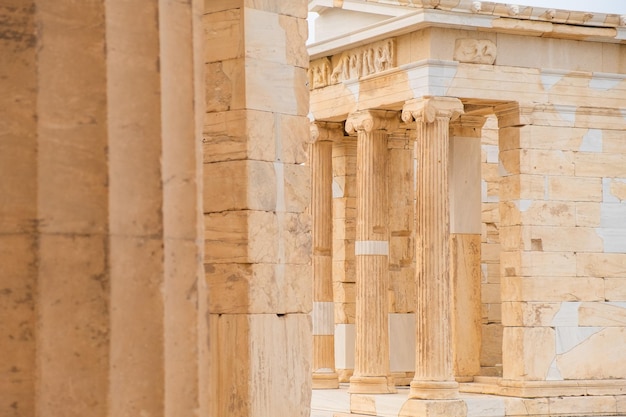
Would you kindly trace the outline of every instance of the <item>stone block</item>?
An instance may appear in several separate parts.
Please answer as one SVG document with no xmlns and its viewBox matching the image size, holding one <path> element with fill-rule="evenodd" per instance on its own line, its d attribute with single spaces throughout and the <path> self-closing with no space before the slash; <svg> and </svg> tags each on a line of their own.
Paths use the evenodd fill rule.
<svg viewBox="0 0 626 417">
<path fill-rule="evenodd" d="M 500 324 L 488 324 L 481 326 L 481 340 L 480 361 L 481 367 L 492 367 L 502 364 L 502 348 L 503 326 Z"/>
<path fill-rule="evenodd" d="M 501 235 L 502 249 L 506 251 L 512 251 L 516 250 L 546 252 L 601 252 L 603 248 L 603 241 L 594 228 L 574 227 L 530 226 L 500 227 Z"/>
<path fill-rule="evenodd" d="M 563 277 L 576 277 L 576 265 L 575 254 L 572 252 L 541 252 L 537 251 L 517 252 L 502 251 L 500 256 L 500 260 L 502 275 L 509 277 L 513 276 L 530 277 L 542 276 Z"/>
<path fill-rule="evenodd" d="M 506 127 L 499 130 L 500 139 L 499 144 L 502 151 L 518 149 L 548 150 L 559 151 L 579 151 L 585 134 L 588 133 L 588 129 L 574 128 L 568 128 L 545 126 L 528 125 L 520 127 Z"/>
<path fill-rule="evenodd" d="M 541 277 L 530 276 L 528 277 L 504 277 L 502 281 L 502 301 L 528 301 L 549 302 L 572 301 L 603 301 L 605 296 L 604 281 L 602 278 L 589 278 L 572 276 L 568 277 L 540 276 Z"/>
<path fill-rule="evenodd" d="M 305 145 L 309 137 L 309 123 L 307 117 L 281 114 L 263 111 L 247 110 L 234 110 L 232 111 L 219 111 L 206 113 L 204 118 L 203 139 L 203 159 L 205 163 L 233 160 L 249 159 L 263 161 L 278 161 L 288 164 L 300 164 L 306 161 Z"/>
<path fill-rule="evenodd" d="M 389 261 L 391 265 L 402 266 L 407 266 L 411 265 L 414 255 L 415 250 L 414 245 L 414 239 L 410 236 L 395 236 L 391 235 L 389 239 Z"/>
<path fill-rule="evenodd" d="M 501 168 L 505 170 L 507 174 L 522 174 L 545 175 L 574 175 L 575 172 L 572 152 L 565 152 L 561 150 L 544 150 L 523 149 L 517 150 L 500 151 Z"/>
<path fill-rule="evenodd" d="M 503 177 L 499 184 L 499 197 L 501 201 L 512 200 L 543 200 L 546 195 L 546 183 L 544 175 L 535 175 L 521 174 L 519 175 L 512 175 Z"/>
<path fill-rule="evenodd" d="M 356 310 L 356 302 L 346 303 L 342 303 L 336 302 L 334 307 L 334 319 L 335 323 L 348 324 L 355 324 Z"/>
<path fill-rule="evenodd" d="M 579 177 L 615 177 L 622 178 L 626 177 L 626 153 L 622 152 L 618 153 L 601 153 L 581 152 L 577 153 L 574 160 L 576 167 L 575 174 Z"/>
<path fill-rule="evenodd" d="M 249 109 L 274 112 L 305 117 L 308 113 L 309 101 L 308 76 L 307 69 L 286 64 L 271 62 L 259 59 L 245 58 L 245 99 L 241 103 L 233 90 L 231 109 Z M 221 69 L 225 74 L 229 74 L 227 70 Z M 280 96 L 280 100 L 275 99 Z"/>
<path fill-rule="evenodd" d="M 626 278 L 626 254 L 612 253 L 576 253 L 577 276 L 599 277 L 610 278 Z"/>
<path fill-rule="evenodd" d="M 616 303 L 595 302 L 593 303 L 582 303 L 578 310 L 578 325 L 583 326 L 608 327 L 610 326 L 619 327 L 626 327 L 626 302 Z"/>
<path fill-rule="evenodd" d="M 260 10 L 280 14 L 302 18 L 306 18 L 307 14 L 307 10 L 306 3 L 300 1 L 278 2 L 270 0 L 204 0 L 204 12 L 209 13 L 238 8 L 246 8 Z"/>
<path fill-rule="evenodd" d="M 301 213 L 277 213 L 246 210 L 248 211 L 231 211 L 208 214 L 204 216 L 205 244 L 205 263 L 272 263 L 305 264 L 310 261 L 311 244 L 310 233 L 310 219 L 308 215 Z"/>
<path fill-rule="evenodd" d="M 503 351 L 503 379 L 526 380 L 535 380 L 540 381 L 545 380 L 550 366 L 556 355 L 556 349 L 554 329 L 547 327 L 504 327 L 502 351 Z"/>
<path fill-rule="evenodd" d="M 301 417 L 308 417 L 311 408 L 302 404 L 310 404 L 311 396 L 311 361 L 312 355 L 311 320 L 309 315 L 303 314 L 208 314 L 209 338 L 209 372 L 220 384 L 211 384 L 208 391 L 210 415 L 219 416 L 264 417 L 275 415 Z"/>
<path fill-rule="evenodd" d="M 505 407 L 505 416 L 529 416 L 550 415 L 549 402 L 549 398 L 526 398 L 504 397 Z"/>
<path fill-rule="evenodd" d="M 579 397 L 573 396 L 571 397 L 565 396 L 563 397 L 553 397 L 548 399 L 550 415 L 610 415 L 615 413 L 616 409 L 616 400 L 614 396 L 591 396 Z"/>
<path fill-rule="evenodd" d="M 607 327 L 585 338 L 569 350 L 556 357 L 556 364 L 561 374 L 564 379 L 626 379 L 626 351 L 622 348 L 626 343 L 626 327 Z"/>
<path fill-rule="evenodd" d="M 428 400 L 408 399 L 402 407 L 398 415 L 400 417 L 434 417 L 438 416 L 455 417 L 467 417 L 467 406 L 463 400 Z"/>
<path fill-rule="evenodd" d="M 312 305 L 312 294 L 311 267 L 306 265 L 282 264 L 210 263 L 204 265 L 207 290 L 207 303 L 210 314 L 268 314 L 309 313 Z"/>
<path fill-rule="evenodd" d="M 245 58 L 234 59 L 205 64 L 205 110 L 208 112 L 221 112 L 229 110 L 240 110 L 245 108 L 246 90 L 246 79 Z"/>
<path fill-rule="evenodd" d="M 333 298 L 336 302 L 345 303 L 345 302 L 352 303 L 356 302 L 356 283 L 352 282 L 333 281 Z"/>
<path fill-rule="evenodd" d="M 405 313 L 414 312 L 416 308 L 417 293 L 415 273 L 415 267 L 403 267 L 396 270 L 390 270 L 389 274 L 391 306 L 393 307 L 390 311 L 398 313 Z"/>
<path fill-rule="evenodd" d="M 626 301 L 626 278 L 607 278 L 604 280 L 605 284 L 605 299 L 608 301 Z"/>
<path fill-rule="evenodd" d="M 351 260 L 333 261 L 332 272 L 333 270 L 333 281 L 350 282 L 355 282 L 356 278 L 356 261 L 353 259 Z"/>
<path fill-rule="evenodd" d="M 561 307 L 561 302 L 502 302 L 502 324 L 506 326 L 517 327 L 534 327 L 551 326 L 554 318 Z"/>
<path fill-rule="evenodd" d="M 600 226 L 601 220 L 601 203 L 597 202 L 575 202 L 575 216 L 576 226 L 583 227 L 596 227 Z"/>
<path fill-rule="evenodd" d="M 202 23 L 204 30 L 204 43 L 208 46 L 204 48 L 204 59 L 206 63 L 240 58 L 244 57 L 244 35 L 243 31 L 244 23 L 242 10 L 237 8 L 233 8 L 227 10 L 219 11 L 203 15 L 202 19 Z"/>
<path fill-rule="evenodd" d="M 552 177 L 547 177 L 546 198 L 551 200 L 580 202 L 583 201 L 602 201 L 602 183 L 600 178 L 585 178 L 577 176 L 554 176 Z"/>
</svg>

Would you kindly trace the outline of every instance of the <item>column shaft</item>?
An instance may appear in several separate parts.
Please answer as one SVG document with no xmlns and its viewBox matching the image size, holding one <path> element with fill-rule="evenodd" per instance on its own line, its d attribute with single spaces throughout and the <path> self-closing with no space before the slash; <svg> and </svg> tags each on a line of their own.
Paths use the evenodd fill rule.
<svg viewBox="0 0 626 417">
<path fill-rule="evenodd" d="M 357 131 L 357 212 L 355 249 L 356 261 L 356 342 L 354 375 L 350 380 L 350 393 L 386 393 L 395 392 L 394 384 L 389 369 L 388 308 L 389 267 L 387 176 L 387 131 L 396 114 L 392 112 L 378 111 L 367 111 L 352 114 L 346 123 L 348 133 Z"/>
<path fill-rule="evenodd" d="M 332 280 L 332 141 L 328 140 L 330 132 L 341 134 L 340 127 L 337 123 L 333 130 L 319 124 L 312 124 L 311 129 L 311 134 L 313 141 L 310 146 L 309 158 L 311 171 L 311 205 L 312 227 L 312 265 L 313 287 L 313 388 L 339 388 L 338 375 L 335 371 L 334 344 L 334 310 Z"/>
<path fill-rule="evenodd" d="M 413 116 L 417 121 L 418 138 L 417 145 L 418 165 L 416 211 L 417 308 L 416 313 L 416 370 L 414 379 L 411 383 L 410 398 L 438 399 L 450 399 L 458 397 L 458 384 L 454 381 L 452 345 L 450 258 L 450 223 L 448 185 L 449 151 L 449 120 L 462 111 L 462 105 L 459 100 L 442 98 L 416 101 L 416 107 L 407 114 L 408 104 L 402 117 L 407 121 Z"/>
</svg>

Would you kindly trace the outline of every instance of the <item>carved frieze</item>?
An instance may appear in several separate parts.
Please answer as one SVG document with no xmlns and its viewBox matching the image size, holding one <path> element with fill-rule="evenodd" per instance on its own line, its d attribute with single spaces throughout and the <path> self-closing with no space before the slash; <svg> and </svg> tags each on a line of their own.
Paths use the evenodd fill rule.
<svg viewBox="0 0 626 417">
<path fill-rule="evenodd" d="M 457 39 L 455 45 L 454 60 L 465 63 L 487 64 L 491 65 L 495 62 L 496 56 L 496 46 L 491 40 L 464 39 Z"/>
<path fill-rule="evenodd" d="M 319 88 L 344 81 L 356 79 L 365 76 L 381 72 L 396 66 L 395 39 L 388 39 L 343 52 L 338 56 L 333 57 L 334 66 L 331 70 L 331 61 L 327 58 L 323 58 L 315 60 L 310 63 L 309 74 L 309 84 L 311 89 Z"/>
</svg>

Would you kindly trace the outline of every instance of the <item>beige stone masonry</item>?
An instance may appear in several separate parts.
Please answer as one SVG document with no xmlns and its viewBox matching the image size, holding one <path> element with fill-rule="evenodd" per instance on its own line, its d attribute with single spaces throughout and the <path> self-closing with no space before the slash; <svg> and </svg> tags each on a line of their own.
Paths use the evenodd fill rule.
<svg viewBox="0 0 626 417">
<path fill-rule="evenodd" d="M 448 169 L 449 161 L 449 121 L 458 118 L 463 111 L 463 106 L 459 99 L 434 97 L 418 100 L 405 104 L 402 117 L 406 123 L 416 120 L 418 132 L 417 144 L 418 172 L 416 217 L 417 221 L 416 234 L 417 240 L 416 265 L 420 265 L 417 272 L 417 285 L 418 291 L 416 317 L 417 325 L 416 371 L 409 396 L 412 399 L 453 399 L 458 397 L 458 385 L 454 379 L 454 369 L 452 351 L 452 323 L 450 261 L 450 225 Z"/>
<path fill-rule="evenodd" d="M 388 223 L 387 144 L 389 132 L 396 129 L 399 119 L 399 113 L 373 110 L 351 114 L 346 122 L 346 133 L 357 134 L 357 184 L 357 213 L 355 251 L 356 259 L 356 289 L 357 293 L 356 314 L 356 342 L 354 375 L 350 379 L 350 393 L 388 393 L 395 392 L 394 383 L 389 369 L 388 308 L 387 296 L 389 285 L 389 227 Z"/>
</svg>

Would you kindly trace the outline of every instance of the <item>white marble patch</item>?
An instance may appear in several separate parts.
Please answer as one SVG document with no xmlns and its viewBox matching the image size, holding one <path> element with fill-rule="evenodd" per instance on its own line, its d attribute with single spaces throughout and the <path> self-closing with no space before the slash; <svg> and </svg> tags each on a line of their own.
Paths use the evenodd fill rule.
<svg viewBox="0 0 626 417">
<path fill-rule="evenodd" d="M 389 315 L 390 368 L 391 372 L 411 372 L 415 370 L 415 363 L 416 349 L 415 345 L 416 329 L 415 314 L 410 313 L 404 314 L 399 314 L 393 313 Z"/>
<path fill-rule="evenodd" d="M 595 72 L 592 77 L 589 83 L 589 87 L 596 90 L 603 91 L 607 91 L 612 89 L 618 86 L 624 79 L 624 77 L 606 73 L 599 73 Z"/>
<path fill-rule="evenodd" d="M 606 228 L 596 228 L 596 232 L 603 240 L 603 245 L 604 253 L 626 253 L 626 229 L 623 228 L 619 229 L 608 227 Z"/>
<path fill-rule="evenodd" d="M 488 190 L 488 186 L 487 182 L 483 179 L 481 179 L 481 200 L 483 203 L 498 202 L 499 202 L 499 197 L 497 196 L 489 196 L 487 190 Z"/>
<path fill-rule="evenodd" d="M 594 152 L 598 153 L 603 151 L 603 133 L 601 129 L 589 129 L 587 133 L 583 137 L 581 145 L 579 149 L 582 152 Z"/>
<path fill-rule="evenodd" d="M 482 149 L 485 151 L 486 155 L 486 162 L 489 163 L 498 163 L 499 161 L 499 147 L 496 145 L 481 145 Z"/>
<path fill-rule="evenodd" d="M 551 326 L 559 327 L 564 326 L 578 326 L 579 322 L 579 308 L 582 302 L 562 302 L 559 311 L 556 313 L 551 322 Z"/>
<path fill-rule="evenodd" d="M 548 91 L 557 83 L 564 77 L 564 74 L 546 73 L 542 72 L 541 75 L 541 79 L 543 87 L 545 91 Z"/>
<path fill-rule="evenodd" d="M 568 105 L 555 105 L 553 106 L 555 110 L 559 115 L 561 119 L 573 125 L 575 121 L 576 113 L 576 106 Z"/>
<path fill-rule="evenodd" d="M 458 63 L 449 61 L 428 60 L 428 66 L 429 72 L 428 76 L 429 84 L 429 94 L 435 96 L 448 96 L 448 90 L 457 73 L 458 67 Z"/>
<path fill-rule="evenodd" d="M 335 324 L 335 335 L 334 339 L 335 355 L 335 367 L 338 369 L 354 369 L 355 357 L 354 359 L 355 351 L 355 324 Z"/>
<path fill-rule="evenodd" d="M 501 397 L 489 396 L 480 395 L 482 396 L 470 397 L 464 397 L 463 399 L 467 406 L 467 417 L 505 417 L 505 399 Z"/>
<path fill-rule="evenodd" d="M 388 241 L 376 241 L 371 240 L 367 241 L 355 241 L 355 255 L 389 255 L 389 245 Z"/>
<path fill-rule="evenodd" d="M 611 184 L 613 180 L 612 178 L 602 178 L 603 196 L 603 202 L 606 203 L 619 203 L 620 201 L 618 198 L 611 193 Z"/>
<path fill-rule="evenodd" d="M 600 209 L 601 209 L 600 218 L 600 228 L 626 228 L 626 202 L 621 203 L 602 203 Z"/>
<path fill-rule="evenodd" d="M 332 187 L 332 194 L 333 198 L 340 198 L 344 197 L 344 190 L 342 186 L 334 179 L 333 178 Z"/>
<path fill-rule="evenodd" d="M 313 335 L 334 335 L 334 302 L 314 302 L 313 305 L 312 315 Z"/>
<path fill-rule="evenodd" d="M 561 327 L 556 327 L 556 354 L 562 354 L 569 351 L 583 342 L 596 333 L 602 330 L 604 327 L 570 327 L 565 326 Z"/>
<path fill-rule="evenodd" d="M 558 368 L 556 358 L 555 358 L 550 365 L 546 378 L 546 380 L 551 381 L 561 381 L 564 379 L 563 378 L 559 369 Z"/>
<path fill-rule="evenodd" d="M 347 88 L 352 94 L 357 104 L 359 101 L 360 87 L 359 79 L 355 80 L 344 81 L 344 84 Z"/>
<path fill-rule="evenodd" d="M 528 210 L 532 204 L 534 200 L 525 199 L 522 199 L 518 200 L 514 200 L 513 202 L 517 208 L 520 212 L 524 212 Z"/>
</svg>

